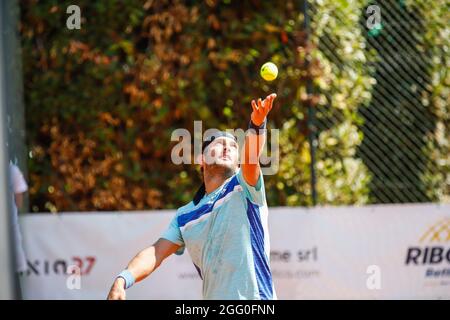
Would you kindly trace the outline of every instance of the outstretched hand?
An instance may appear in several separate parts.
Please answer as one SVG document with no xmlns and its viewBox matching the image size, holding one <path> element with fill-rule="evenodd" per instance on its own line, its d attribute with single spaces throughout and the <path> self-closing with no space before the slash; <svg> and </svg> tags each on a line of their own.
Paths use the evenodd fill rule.
<svg viewBox="0 0 450 320">
<path fill-rule="evenodd" d="M 260 97 L 257 101 L 253 100 L 251 102 L 251 106 L 252 104 L 253 111 L 251 115 L 251 121 L 252 121 L 254 125 L 259 126 L 265 121 L 267 115 L 270 111 L 272 108 L 274 99 L 278 96 L 274 93 L 273 93 L 269 95 L 263 100 L 262 102 Z"/>
</svg>

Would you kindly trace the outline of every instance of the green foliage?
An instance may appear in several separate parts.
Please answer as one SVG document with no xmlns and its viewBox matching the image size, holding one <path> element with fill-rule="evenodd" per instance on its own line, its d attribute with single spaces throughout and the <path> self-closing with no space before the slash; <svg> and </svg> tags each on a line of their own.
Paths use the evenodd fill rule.
<svg viewBox="0 0 450 320">
<path fill-rule="evenodd" d="M 422 176 L 422 180 L 427 186 L 427 195 L 432 201 L 441 202 L 450 202 L 450 136 L 449 132 L 450 122 L 450 60 L 448 59 L 450 48 L 450 37 L 448 23 L 450 19 L 450 6 L 447 1 L 439 0 L 433 0 L 429 1 L 417 0 L 413 1 L 409 0 L 407 4 L 417 10 L 420 10 L 423 16 L 424 34 L 424 47 L 421 51 L 429 56 L 428 71 L 430 75 L 431 83 L 429 83 L 422 100 L 424 105 L 434 114 L 436 121 L 435 130 L 428 135 L 426 145 L 423 149 L 423 152 L 428 155 L 428 161 L 426 165 L 426 169 Z"/>
<path fill-rule="evenodd" d="M 357 112 L 360 105 L 367 103 L 370 99 L 373 80 L 369 75 L 367 64 L 368 59 L 364 50 L 365 43 L 359 27 L 359 21 L 364 1 L 331 1 L 316 1 L 312 3 L 313 11 L 311 15 L 311 41 L 309 46 L 298 47 L 298 52 L 300 63 L 295 66 L 294 74 L 306 73 L 306 78 L 313 83 L 313 95 L 308 97 L 304 82 L 293 83 L 289 86 L 296 91 L 296 101 L 293 99 L 293 114 L 300 124 L 300 131 L 293 120 L 282 132 L 280 174 L 276 177 L 278 190 L 287 194 L 282 204 L 293 205 L 311 205 L 310 168 L 311 159 L 309 143 L 305 136 L 309 132 L 305 129 L 308 116 L 307 108 L 309 104 L 315 111 L 317 120 L 312 120 L 317 130 L 318 145 L 316 159 L 318 204 L 367 204 L 369 190 L 367 186 L 370 180 L 370 176 L 361 160 L 355 158 L 356 149 L 363 138 L 356 126 L 362 122 Z M 312 59 L 305 71 L 304 61 L 309 54 Z M 300 30 L 303 17 L 299 16 L 296 27 Z"/>
</svg>

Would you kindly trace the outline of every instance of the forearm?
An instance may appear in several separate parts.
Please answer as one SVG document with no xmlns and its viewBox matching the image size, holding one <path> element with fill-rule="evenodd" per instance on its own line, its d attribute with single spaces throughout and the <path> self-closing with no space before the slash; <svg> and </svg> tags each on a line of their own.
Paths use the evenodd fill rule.
<svg viewBox="0 0 450 320">
<path fill-rule="evenodd" d="M 242 162 L 242 172 L 243 176 L 247 183 L 255 187 L 259 179 L 260 171 L 260 167 L 259 160 L 263 150 L 266 139 L 266 135 L 265 130 L 259 131 L 252 130 L 248 130 L 245 140 L 243 157 Z"/>
<path fill-rule="evenodd" d="M 117 276 L 109 292 L 108 299 L 125 299 L 125 289 L 130 287 L 134 283 L 142 280 L 151 274 L 162 262 L 165 259 L 170 255 L 176 252 L 181 246 L 165 239 L 161 238 L 151 246 L 139 252 L 129 263 L 126 270 L 123 271 L 120 276 Z"/>
<path fill-rule="evenodd" d="M 131 272 L 134 277 L 136 282 L 141 281 L 152 273 L 160 264 L 157 258 L 156 254 L 156 250 L 155 246 L 151 246 L 139 252 L 129 263 L 126 269 Z"/>
<path fill-rule="evenodd" d="M 261 156 L 266 140 L 266 136 L 265 129 L 263 133 L 258 134 L 253 130 L 249 130 L 246 136 L 245 141 L 244 148 L 245 152 L 244 153 L 244 157 L 243 166 L 255 167 L 259 167 L 259 160 Z"/>
<path fill-rule="evenodd" d="M 260 169 L 259 160 L 262 154 L 266 138 L 266 117 L 272 107 L 274 99 L 276 98 L 276 94 L 271 94 L 262 102 L 260 98 L 258 101 L 252 100 L 251 104 L 253 111 L 251 115 L 250 127 L 246 135 L 242 158 L 241 159 L 242 173 L 246 182 L 252 186 L 256 186 L 260 173 Z"/>
<path fill-rule="evenodd" d="M 177 251 L 181 246 L 176 244 L 168 240 L 161 238 L 152 245 L 141 251 L 130 261 L 126 269 L 131 273 L 134 278 L 135 282 L 140 281 L 148 276 L 169 256 Z"/>
</svg>

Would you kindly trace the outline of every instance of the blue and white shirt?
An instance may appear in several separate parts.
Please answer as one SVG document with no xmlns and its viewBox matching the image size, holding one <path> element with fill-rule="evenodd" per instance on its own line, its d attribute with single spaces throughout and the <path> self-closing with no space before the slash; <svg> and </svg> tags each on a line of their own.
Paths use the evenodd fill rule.
<svg viewBox="0 0 450 320">
<path fill-rule="evenodd" d="M 203 281 L 203 299 L 260 299 L 265 300 L 276 299 L 269 263 L 270 249 L 268 227 L 268 213 L 262 171 L 255 187 L 247 184 L 240 170 L 236 174 L 225 181 L 222 185 L 212 192 L 204 196 L 197 205 L 192 202 L 178 209 L 176 214 L 167 230 L 163 233 L 161 237 L 181 246 L 176 254 L 181 254 L 187 249 Z"/>
</svg>

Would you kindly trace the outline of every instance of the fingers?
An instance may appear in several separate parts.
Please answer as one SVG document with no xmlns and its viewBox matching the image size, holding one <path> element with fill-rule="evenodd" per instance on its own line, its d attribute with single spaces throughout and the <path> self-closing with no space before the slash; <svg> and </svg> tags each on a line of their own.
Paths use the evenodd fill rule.
<svg viewBox="0 0 450 320">
<path fill-rule="evenodd" d="M 274 93 L 273 93 L 269 95 L 262 101 L 259 97 L 256 103 L 255 100 L 252 100 L 251 103 L 253 111 L 258 113 L 263 112 L 267 114 L 272 108 L 273 107 L 273 103 L 274 99 L 278 96 Z"/>
<path fill-rule="evenodd" d="M 267 106 L 267 112 L 271 112 L 270 111 L 272 108 L 273 102 L 273 98 L 270 96 L 269 95 Z"/>
<path fill-rule="evenodd" d="M 261 111 L 263 109 L 263 105 L 260 97 L 258 100 L 258 107 Z"/>
<path fill-rule="evenodd" d="M 269 95 L 268 95 L 264 101 L 265 102 L 264 104 L 267 110 L 265 111 L 269 112 L 272 108 L 273 106 L 273 102 L 276 97 L 276 94 L 274 93 Z"/>
<path fill-rule="evenodd" d="M 253 101 L 252 99 L 251 104 L 252 108 L 254 112 L 257 112 L 258 110 L 258 108 L 254 99 Z"/>
<path fill-rule="evenodd" d="M 273 106 L 273 102 L 277 96 L 275 93 L 272 94 L 268 97 L 270 98 L 269 111 L 271 110 Z"/>
<path fill-rule="evenodd" d="M 275 93 L 273 93 L 269 95 L 266 97 L 266 100 L 270 101 L 272 103 L 277 96 Z"/>
</svg>

